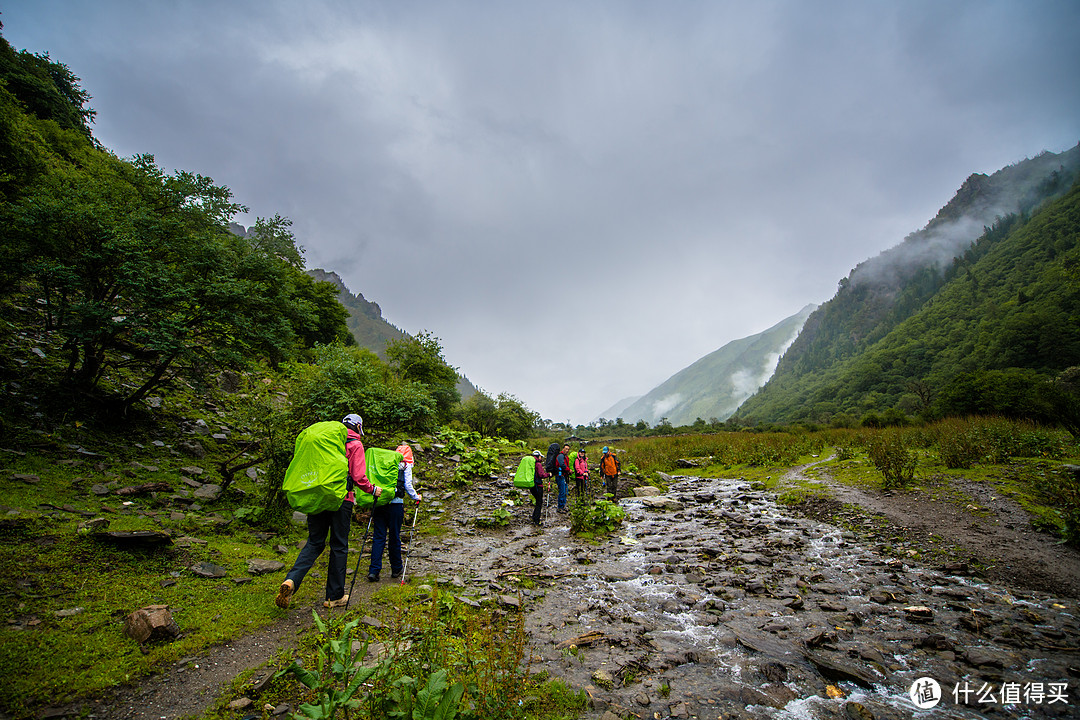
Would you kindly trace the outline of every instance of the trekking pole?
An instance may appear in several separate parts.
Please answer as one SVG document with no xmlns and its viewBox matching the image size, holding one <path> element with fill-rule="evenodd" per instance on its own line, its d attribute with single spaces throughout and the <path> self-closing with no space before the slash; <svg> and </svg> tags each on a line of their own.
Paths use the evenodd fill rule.
<svg viewBox="0 0 1080 720">
<path fill-rule="evenodd" d="M 420 501 L 416 500 L 415 506 L 414 517 L 410 531 L 410 535 L 408 547 L 402 569 L 401 580 L 401 585 L 404 585 L 405 581 L 407 566 L 413 543 L 415 527 Z"/>
<path fill-rule="evenodd" d="M 354 571 L 354 575 L 353 576 L 345 606 L 345 610 L 347 611 L 352 595 L 361 560 L 363 556 L 363 552 L 366 541 L 372 525 L 373 513 L 374 508 L 373 506 L 371 512 L 369 515 L 369 521 L 364 535 Z"/>
</svg>

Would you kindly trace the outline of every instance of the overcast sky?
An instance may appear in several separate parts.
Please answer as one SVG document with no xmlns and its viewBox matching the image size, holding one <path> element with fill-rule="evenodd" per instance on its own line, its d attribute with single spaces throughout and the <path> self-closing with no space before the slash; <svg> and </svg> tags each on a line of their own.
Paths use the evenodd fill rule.
<svg viewBox="0 0 1080 720">
<path fill-rule="evenodd" d="M 380 304 L 385 318 L 410 334 L 427 329 L 443 340 L 445 358 L 487 393 L 511 392 L 547 419 L 587 422 L 625 396 L 643 394 L 679 370 L 728 342 L 766 329 L 809 303 L 825 302 L 852 268 L 924 226 L 973 172 L 989 173 L 1045 150 L 1060 152 L 1080 142 L 1080 3 L 1070 0 L 695 2 L 574 1 L 275 1 L 8 0 L 0 6 L 3 34 L 15 48 L 47 53 L 79 75 L 97 113 L 94 135 L 119 156 L 151 152 L 162 167 L 208 174 L 252 210 L 242 224 L 279 213 L 292 219 L 309 266 L 335 270 L 352 290 Z"/>
</svg>

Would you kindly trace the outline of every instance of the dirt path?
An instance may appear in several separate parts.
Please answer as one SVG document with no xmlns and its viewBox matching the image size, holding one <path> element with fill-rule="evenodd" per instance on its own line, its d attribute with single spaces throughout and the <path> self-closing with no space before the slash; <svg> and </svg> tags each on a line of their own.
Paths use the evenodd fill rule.
<svg viewBox="0 0 1080 720">
<path fill-rule="evenodd" d="M 1075 598 L 1080 597 L 1080 551 L 1058 543 L 1056 538 L 1033 529 L 1029 512 L 989 484 L 960 478 L 936 478 L 927 491 L 889 491 L 859 488 L 837 482 L 826 473 L 819 472 L 810 478 L 805 471 L 824 461 L 790 469 L 787 475 L 804 481 L 825 485 L 836 502 L 859 506 L 866 513 L 887 522 L 888 533 L 925 546 L 931 544 L 930 536 L 937 536 L 958 549 L 966 563 L 983 567 L 979 575 L 1018 589 L 1042 591 Z M 836 511 L 835 505 L 828 503 L 808 503 L 801 509 L 809 515 L 825 521 Z"/>
</svg>

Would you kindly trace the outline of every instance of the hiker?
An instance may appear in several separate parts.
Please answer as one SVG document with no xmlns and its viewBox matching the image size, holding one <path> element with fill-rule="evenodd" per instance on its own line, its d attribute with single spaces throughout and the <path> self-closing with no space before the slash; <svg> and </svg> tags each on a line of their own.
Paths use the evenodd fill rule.
<svg viewBox="0 0 1080 720">
<path fill-rule="evenodd" d="M 588 461 L 584 444 L 572 459 L 576 493 L 579 498 L 585 497 L 587 483 L 589 476 L 589 470 Z"/>
<path fill-rule="evenodd" d="M 274 603 L 281 608 L 288 608 L 291 598 L 325 547 L 328 533 L 330 538 L 330 555 L 327 575 L 324 607 L 331 608 L 345 606 L 349 600 L 345 592 L 345 583 L 350 525 L 356 486 L 378 499 L 381 489 L 371 483 L 366 476 L 365 452 L 361 438 L 363 434 L 362 417 L 351 412 L 340 421 L 347 428 L 345 450 L 348 466 L 348 491 L 338 510 L 331 510 L 307 516 L 308 536 L 307 543 L 300 552 L 293 566 L 280 586 Z"/>
<path fill-rule="evenodd" d="M 540 519 L 543 502 L 544 488 L 543 479 L 551 477 L 544 467 L 544 460 L 539 450 L 534 450 L 533 455 L 535 459 L 535 466 L 534 483 L 530 491 L 534 499 L 535 504 L 532 515 L 532 520 L 533 524 L 538 526 L 542 523 Z"/>
<path fill-rule="evenodd" d="M 400 577 L 403 570 L 401 551 L 401 530 L 404 518 L 404 499 L 406 495 L 417 504 L 422 500 L 421 494 L 414 489 L 413 480 L 414 457 L 411 447 L 403 442 L 395 450 L 404 457 L 399 464 L 397 485 L 394 499 L 384 505 L 375 505 L 372 509 L 374 530 L 367 581 L 372 582 L 378 581 L 381 570 L 384 547 L 389 543 L 388 551 L 392 578 Z"/>
<path fill-rule="evenodd" d="M 609 447 L 605 446 L 602 451 L 603 455 L 600 461 L 600 471 L 602 480 L 607 492 L 612 495 L 612 501 L 617 501 L 617 482 L 620 465 L 618 458 L 614 452 L 610 451 Z"/>
<path fill-rule="evenodd" d="M 557 512 L 562 513 L 567 512 L 566 504 L 567 500 L 568 481 L 570 473 L 570 469 L 568 457 L 570 449 L 569 444 L 564 444 L 562 449 L 556 457 L 555 478 L 558 488 L 558 495 Z"/>
</svg>

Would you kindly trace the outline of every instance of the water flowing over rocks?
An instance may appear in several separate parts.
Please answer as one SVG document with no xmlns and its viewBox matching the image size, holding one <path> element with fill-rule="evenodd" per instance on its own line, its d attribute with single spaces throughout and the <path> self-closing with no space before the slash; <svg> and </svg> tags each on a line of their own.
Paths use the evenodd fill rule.
<svg viewBox="0 0 1080 720">
<path fill-rule="evenodd" d="M 936 679 L 941 695 L 934 717 L 1076 717 L 1080 671 L 1080 628 L 1076 598 L 1018 591 L 971 579 L 964 564 L 933 568 L 885 556 L 841 528 L 790 515 L 767 494 L 744 481 L 674 477 L 666 495 L 621 499 L 628 516 L 620 534 L 593 544 L 571 537 L 566 517 L 551 513 L 541 530 L 526 524 L 525 508 L 502 542 L 468 528 L 412 553 L 417 573 L 453 573 L 458 596 L 506 598 L 511 578 L 536 580 L 536 589 L 522 590 L 533 672 L 543 670 L 589 692 L 597 716 L 606 711 L 625 717 L 774 718 L 909 718 L 922 716 L 909 693 L 920 678 Z M 980 702 L 976 692 L 989 688 L 993 702 Z"/>
</svg>

